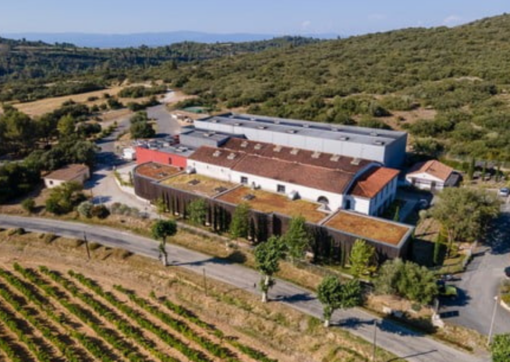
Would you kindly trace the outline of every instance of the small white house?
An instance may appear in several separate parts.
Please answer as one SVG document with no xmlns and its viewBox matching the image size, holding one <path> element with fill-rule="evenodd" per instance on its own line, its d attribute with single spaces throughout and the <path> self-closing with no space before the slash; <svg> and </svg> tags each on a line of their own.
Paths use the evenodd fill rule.
<svg viewBox="0 0 510 362">
<path fill-rule="evenodd" d="M 136 160 L 136 149 L 132 147 L 128 147 L 123 149 L 123 153 L 122 158 L 125 160 L 132 161 Z"/>
<path fill-rule="evenodd" d="M 76 182 L 82 185 L 86 180 L 90 178 L 90 171 L 88 166 L 81 164 L 72 164 L 66 166 L 62 168 L 49 173 L 43 177 L 44 183 L 47 188 L 53 188 L 61 185 L 68 182 Z"/>
<path fill-rule="evenodd" d="M 457 175 L 452 168 L 436 160 L 430 160 L 430 161 L 419 163 L 413 166 L 406 175 L 406 182 L 420 189 L 433 191 L 437 190 L 441 190 L 445 187 L 450 186 L 455 186 L 458 181 Z"/>
</svg>

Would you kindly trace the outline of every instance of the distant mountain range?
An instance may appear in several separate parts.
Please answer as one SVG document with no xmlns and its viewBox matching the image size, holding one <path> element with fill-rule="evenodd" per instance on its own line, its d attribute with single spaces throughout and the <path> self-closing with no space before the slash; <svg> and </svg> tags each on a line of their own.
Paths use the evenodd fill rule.
<svg viewBox="0 0 510 362">
<path fill-rule="evenodd" d="M 138 47 L 144 45 L 151 47 L 163 46 L 186 41 L 205 43 L 228 42 L 245 42 L 267 40 L 280 36 L 273 34 L 259 34 L 241 33 L 219 34 L 202 32 L 186 31 L 176 31 L 174 32 L 142 33 L 126 34 L 101 34 L 79 33 L 14 33 L 0 34 L 2 37 L 19 40 L 24 39 L 31 41 L 42 41 L 46 43 L 70 43 L 81 47 L 104 48 L 117 48 Z M 301 36 L 311 37 L 319 39 L 334 39 L 339 36 L 336 34 L 304 34 Z"/>
</svg>

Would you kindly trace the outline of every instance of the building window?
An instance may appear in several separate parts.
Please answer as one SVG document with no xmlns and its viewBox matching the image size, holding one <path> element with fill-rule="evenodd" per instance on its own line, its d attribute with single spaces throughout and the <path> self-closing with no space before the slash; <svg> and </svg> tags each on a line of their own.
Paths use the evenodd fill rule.
<svg viewBox="0 0 510 362">
<path fill-rule="evenodd" d="M 285 193 L 286 191 L 286 189 L 284 185 L 277 185 L 277 192 L 280 193 Z"/>
<path fill-rule="evenodd" d="M 248 184 L 248 178 L 244 176 L 242 176 L 241 179 L 241 183 L 244 184 Z"/>
</svg>

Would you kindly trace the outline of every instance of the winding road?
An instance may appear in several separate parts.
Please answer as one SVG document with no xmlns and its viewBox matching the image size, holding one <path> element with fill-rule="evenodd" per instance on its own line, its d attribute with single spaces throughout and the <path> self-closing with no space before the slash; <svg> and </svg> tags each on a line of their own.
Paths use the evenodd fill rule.
<svg viewBox="0 0 510 362">
<path fill-rule="evenodd" d="M 368 341 L 372 341 L 374 333 L 374 319 L 378 320 L 377 341 L 379 346 L 410 362 L 488 362 L 489 358 L 478 357 L 463 352 L 420 334 L 407 329 L 388 320 L 382 320 L 360 309 L 355 308 L 347 310 L 337 311 L 333 316 L 332 325 L 340 327 Z M 93 225 L 40 218 L 0 215 L 0 226 L 7 228 L 16 227 L 22 227 L 30 231 L 51 233 L 74 238 L 82 238 L 85 232 L 88 240 L 95 241 L 111 247 L 121 248 L 154 259 L 158 257 L 157 243 L 152 240 L 121 230 Z M 259 281 L 259 276 L 257 272 L 248 268 L 174 245 L 168 245 L 167 249 L 172 267 L 181 267 L 200 274 L 205 270 L 207 277 L 241 288 L 251 293 L 258 294 L 254 286 Z M 271 300 L 280 302 L 311 316 L 320 318 L 322 314 L 322 307 L 314 294 L 307 290 L 288 282 L 278 280 L 275 286 L 270 293 Z"/>
</svg>

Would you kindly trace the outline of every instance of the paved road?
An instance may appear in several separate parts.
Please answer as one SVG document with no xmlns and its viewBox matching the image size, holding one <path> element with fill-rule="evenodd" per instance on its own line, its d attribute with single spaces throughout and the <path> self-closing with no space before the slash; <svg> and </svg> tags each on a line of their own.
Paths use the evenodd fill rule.
<svg viewBox="0 0 510 362">
<path fill-rule="evenodd" d="M 497 294 L 499 286 L 504 277 L 504 269 L 510 266 L 510 204 L 506 203 L 503 207 L 501 214 L 495 225 L 495 229 L 489 233 L 491 237 L 486 244 L 478 251 L 476 256 L 463 275 L 461 280 L 454 283 L 459 289 L 461 297 L 456 301 L 446 302 L 446 307 L 441 310 L 453 316 L 445 320 L 451 323 L 462 325 L 478 331 L 483 334 L 488 335 L 494 307 L 494 298 Z M 497 334 L 510 332 L 510 312 L 498 307 L 493 331 Z"/>
<path fill-rule="evenodd" d="M 0 226 L 5 227 L 22 227 L 30 231 L 49 232 L 69 237 L 82 238 L 85 231 L 89 240 L 93 240 L 108 246 L 122 248 L 138 254 L 153 258 L 158 256 L 157 244 L 152 240 L 123 231 L 99 226 L 45 219 L 0 215 Z M 379 320 L 380 324 L 377 335 L 378 345 L 411 362 L 485 362 L 489 360 L 473 356 L 406 329 L 386 320 Z M 208 277 L 224 282 L 252 293 L 259 293 L 253 287 L 258 281 L 258 274 L 253 270 L 173 245 L 168 245 L 169 259 L 174 266 L 178 266 L 201 274 L 205 270 Z M 315 295 L 305 289 L 284 281 L 278 281 L 270 293 L 270 297 L 288 305 L 293 308 L 309 315 L 320 317 L 322 313 L 322 308 Z M 370 341 L 373 337 L 373 328 L 374 316 L 358 308 L 345 311 L 337 311 L 332 319 L 333 324 L 348 330 L 352 333 Z"/>
<path fill-rule="evenodd" d="M 181 128 L 180 124 L 176 120 L 171 117 L 170 113 L 166 110 L 166 105 L 163 104 L 153 107 L 147 109 L 148 118 L 155 119 L 157 123 L 157 127 L 156 131 L 158 137 L 163 137 L 168 135 L 172 135 L 180 133 Z"/>
</svg>

